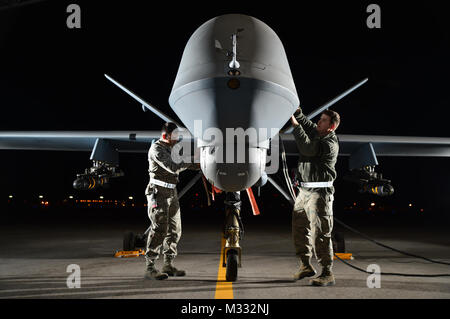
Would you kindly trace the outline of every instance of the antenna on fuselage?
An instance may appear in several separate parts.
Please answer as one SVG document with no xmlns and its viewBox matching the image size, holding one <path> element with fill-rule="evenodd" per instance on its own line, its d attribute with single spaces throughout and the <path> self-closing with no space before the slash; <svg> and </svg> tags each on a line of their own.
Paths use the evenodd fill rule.
<svg viewBox="0 0 450 319">
<path fill-rule="evenodd" d="M 238 69 L 240 68 L 240 64 L 237 60 L 237 34 L 238 32 L 242 32 L 244 29 L 241 28 L 236 30 L 236 33 L 232 34 L 231 38 L 232 40 L 232 60 L 229 64 L 229 67 L 232 69 Z"/>
<path fill-rule="evenodd" d="M 232 51 L 233 49 L 232 56 L 232 60 L 229 64 L 229 67 L 232 69 L 237 69 L 240 67 L 240 63 L 237 60 L 237 35 L 236 33 L 232 35 Z"/>
</svg>

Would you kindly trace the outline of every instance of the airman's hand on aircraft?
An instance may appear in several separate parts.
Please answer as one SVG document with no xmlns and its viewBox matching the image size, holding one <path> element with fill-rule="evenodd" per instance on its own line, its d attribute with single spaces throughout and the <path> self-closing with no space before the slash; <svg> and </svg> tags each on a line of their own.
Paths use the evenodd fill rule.
<svg viewBox="0 0 450 319">
<path fill-rule="evenodd" d="M 294 113 L 295 118 L 296 117 L 302 114 L 302 110 L 300 106 L 299 106 Z"/>
<path fill-rule="evenodd" d="M 291 117 L 291 122 L 293 126 L 298 126 L 299 124 L 297 120 L 296 121 L 296 117 L 302 114 L 302 110 L 300 106 L 299 106 Z"/>
</svg>

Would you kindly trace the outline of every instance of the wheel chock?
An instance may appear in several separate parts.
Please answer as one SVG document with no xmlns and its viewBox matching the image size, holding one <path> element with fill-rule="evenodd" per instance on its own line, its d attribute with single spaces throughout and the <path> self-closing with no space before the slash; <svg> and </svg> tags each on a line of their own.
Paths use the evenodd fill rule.
<svg viewBox="0 0 450 319">
<path fill-rule="evenodd" d="M 346 260 L 352 260 L 355 258 L 352 255 L 352 253 L 335 253 L 334 257 L 333 255 L 333 260 L 337 260 L 338 258 L 336 257 L 339 257 L 339 259 Z"/>
<path fill-rule="evenodd" d="M 115 252 L 114 257 L 119 258 L 123 258 L 138 257 L 145 254 L 145 251 L 142 249 L 138 249 L 140 250 L 126 251 L 122 250 L 118 251 Z"/>
</svg>

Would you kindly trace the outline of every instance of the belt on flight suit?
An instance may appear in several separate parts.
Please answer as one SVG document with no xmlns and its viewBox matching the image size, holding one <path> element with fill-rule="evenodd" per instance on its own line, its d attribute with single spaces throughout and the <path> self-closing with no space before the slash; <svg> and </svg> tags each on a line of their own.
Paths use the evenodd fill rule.
<svg viewBox="0 0 450 319">
<path fill-rule="evenodd" d="M 153 178 L 150 178 L 150 183 L 153 184 L 167 188 L 174 189 L 176 186 L 176 184 L 167 183 Z"/>
<path fill-rule="evenodd" d="M 299 184 L 303 187 L 310 188 L 322 188 L 329 187 L 333 186 L 333 182 L 331 181 L 327 181 L 329 182 L 302 182 Z"/>
</svg>

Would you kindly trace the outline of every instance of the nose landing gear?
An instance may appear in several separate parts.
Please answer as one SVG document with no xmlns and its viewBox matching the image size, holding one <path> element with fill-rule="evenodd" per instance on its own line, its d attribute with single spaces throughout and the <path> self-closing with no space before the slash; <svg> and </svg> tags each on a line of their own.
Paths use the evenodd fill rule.
<svg viewBox="0 0 450 319">
<path fill-rule="evenodd" d="M 239 242 L 242 238 L 243 232 L 243 225 L 240 216 L 240 208 L 241 204 L 239 192 L 227 192 L 225 202 L 226 207 L 225 211 L 226 213 L 224 231 L 223 233 L 226 240 L 222 258 L 223 262 L 222 266 L 226 268 L 226 281 L 236 281 L 238 276 L 238 268 L 242 266 L 241 260 L 242 252 Z"/>
<path fill-rule="evenodd" d="M 239 228 L 234 227 L 230 227 L 225 235 L 226 241 L 225 246 L 223 250 L 223 259 L 222 257 L 223 262 L 222 266 L 226 268 L 226 281 L 236 281 L 238 274 L 238 267 L 242 267 L 241 262 L 241 253 L 242 249 L 239 245 Z"/>
</svg>

